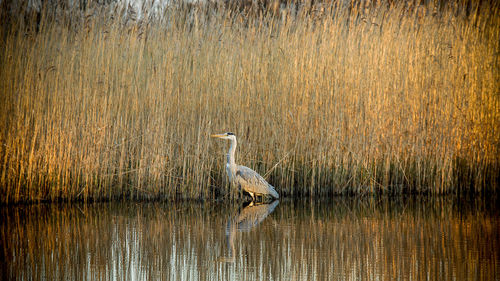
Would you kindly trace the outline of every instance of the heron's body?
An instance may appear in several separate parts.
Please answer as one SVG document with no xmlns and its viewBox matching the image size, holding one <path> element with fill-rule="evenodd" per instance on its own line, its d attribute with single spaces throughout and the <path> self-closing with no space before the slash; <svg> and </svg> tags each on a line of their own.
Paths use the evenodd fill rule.
<svg viewBox="0 0 500 281">
<path fill-rule="evenodd" d="M 226 169 L 230 182 L 250 194 L 250 195 L 254 201 L 256 196 L 271 196 L 276 199 L 278 199 L 279 195 L 276 191 L 273 186 L 268 183 L 263 177 L 253 170 L 245 166 L 235 164 L 235 154 L 237 142 L 234 134 L 230 133 L 211 136 L 231 140 L 231 145 L 227 157 Z"/>
</svg>

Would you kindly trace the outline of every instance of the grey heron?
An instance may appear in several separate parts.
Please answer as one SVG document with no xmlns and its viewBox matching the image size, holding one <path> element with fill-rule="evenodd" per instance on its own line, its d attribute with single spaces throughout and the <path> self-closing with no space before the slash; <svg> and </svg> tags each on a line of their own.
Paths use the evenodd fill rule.
<svg viewBox="0 0 500 281">
<path fill-rule="evenodd" d="M 217 134 L 210 136 L 212 137 L 230 140 L 231 144 L 227 156 L 226 170 L 229 178 L 229 181 L 236 186 L 238 186 L 251 195 L 253 201 L 255 201 L 255 196 L 265 196 L 269 195 L 275 199 L 279 199 L 279 195 L 276 191 L 273 186 L 268 183 L 263 177 L 253 170 L 245 166 L 235 164 L 235 154 L 237 143 L 236 136 L 230 132 L 222 134 Z"/>
</svg>

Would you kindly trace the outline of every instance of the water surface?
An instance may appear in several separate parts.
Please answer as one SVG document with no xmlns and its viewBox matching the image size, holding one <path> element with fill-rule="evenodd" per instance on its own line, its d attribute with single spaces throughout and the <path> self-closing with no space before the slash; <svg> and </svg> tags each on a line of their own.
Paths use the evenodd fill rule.
<svg viewBox="0 0 500 281">
<path fill-rule="evenodd" d="M 500 221 L 495 199 L 460 200 L 455 197 L 424 198 L 361 198 L 339 197 L 332 200 L 276 201 L 271 204 L 241 205 L 234 203 L 115 203 L 15 206 L 1 208 L 0 240 L 2 260 L 1 280 L 498 280 L 500 271 Z"/>
</svg>

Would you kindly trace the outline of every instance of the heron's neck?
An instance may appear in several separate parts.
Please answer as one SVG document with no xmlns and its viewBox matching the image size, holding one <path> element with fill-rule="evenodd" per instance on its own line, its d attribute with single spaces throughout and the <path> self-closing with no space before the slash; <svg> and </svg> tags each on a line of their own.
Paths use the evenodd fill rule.
<svg viewBox="0 0 500 281">
<path fill-rule="evenodd" d="M 231 139 L 231 143 L 227 156 L 227 163 L 231 168 L 236 167 L 235 160 L 235 154 L 237 143 L 235 139 Z"/>
</svg>

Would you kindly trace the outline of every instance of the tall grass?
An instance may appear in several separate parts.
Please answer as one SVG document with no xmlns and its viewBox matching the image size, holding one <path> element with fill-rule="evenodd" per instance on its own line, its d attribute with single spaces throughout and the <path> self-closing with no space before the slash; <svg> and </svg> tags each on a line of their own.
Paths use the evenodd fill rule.
<svg viewBox="0 0 500 281">
<path fill-rule="evenodd" d="M 498 189 L 500 129 L 499 62 L 500 9 L 496 4 L 468 7 L 447 5 L 437 10 L 431 4 L 413 9 L 400 5 L 381 5 L 365 11 L 334 6 L 307 14 L 282 11 L 280 16 L 260 13 L 254 16 L 223 9 L 201 11 L 168 9 L 160 20 L 133 22 L 99 13 L 88 15 L 78 23 L 42 11 L 38 28 L 28 28 L 15 21 L 2 26 L 0 64 L 0 191 L 2 202 L 49 200 L 135 198 L 215 198 L 230 190 L 225 179 L 224 163 L 227 144 L 208 138 L 211 133 L 233 131 L 239 138 L 237 162 L 251 167 L 265 175 L 281 194 L 293 196 L 377 192 L 427 192 L 438 193 L 491 190 Z"/>
</svg>

